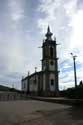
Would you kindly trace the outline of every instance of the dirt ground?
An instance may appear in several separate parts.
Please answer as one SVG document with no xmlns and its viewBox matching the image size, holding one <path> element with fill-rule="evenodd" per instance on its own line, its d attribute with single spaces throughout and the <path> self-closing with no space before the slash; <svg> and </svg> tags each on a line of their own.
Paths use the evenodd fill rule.
<svg viewBox="0 0 83 125">
<path fill-rule="evenodd" d="M 54 103 L 43 102 L 41 101 L 28 100 L 26 101 L 8 101 L 0 102 L 0 125 L 83 125 L 83 109 L 75 107 L 68 106 Z"/>
</svg>

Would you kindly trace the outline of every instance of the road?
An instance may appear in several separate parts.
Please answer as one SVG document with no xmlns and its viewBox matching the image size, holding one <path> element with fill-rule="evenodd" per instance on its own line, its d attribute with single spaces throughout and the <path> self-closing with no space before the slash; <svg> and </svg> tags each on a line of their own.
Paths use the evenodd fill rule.
<svg viewBox="0 0 83 125">
<path fill-rule="evenodd" d="M 8 101 L 0 102 L 0 125 L 83 125 L 83 109 L 79 107 L 79 108 L 69 106 L 53 103 L 44 102 L 40 101 L 29 100 L 25 101 Z"/>
</svg>

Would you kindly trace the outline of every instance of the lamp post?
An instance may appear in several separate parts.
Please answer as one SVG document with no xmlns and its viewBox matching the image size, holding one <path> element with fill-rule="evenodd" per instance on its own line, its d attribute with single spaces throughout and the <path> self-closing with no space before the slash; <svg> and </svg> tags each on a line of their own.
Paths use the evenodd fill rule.
<svg viewBox="0 0 83 125">
<path fill-rule="evenodd" d="M 77 87 L 77 83 L 76 70 L 76 65 L 75 61 L 77 56 L 75 54 L 74 56 L 72 52 L 71 54 L 73 58 L 74 68 L 74 75 L 75 83 L 75 87 Z"/>
</svg>

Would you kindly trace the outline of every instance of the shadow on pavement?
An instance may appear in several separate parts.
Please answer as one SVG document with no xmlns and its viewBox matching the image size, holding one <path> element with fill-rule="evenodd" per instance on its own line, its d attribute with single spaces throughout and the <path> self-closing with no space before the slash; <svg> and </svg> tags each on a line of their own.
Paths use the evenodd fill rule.
<svg viewBox="0 0 83 125">
<path fill-rule="evenodd" d="M 78 106 L 80 107 L 76 106 L 71 106 L 73 107 L 68 110 L 68 114 L 72 120 L 83 120 L 83 107 Z"/>
</svg>

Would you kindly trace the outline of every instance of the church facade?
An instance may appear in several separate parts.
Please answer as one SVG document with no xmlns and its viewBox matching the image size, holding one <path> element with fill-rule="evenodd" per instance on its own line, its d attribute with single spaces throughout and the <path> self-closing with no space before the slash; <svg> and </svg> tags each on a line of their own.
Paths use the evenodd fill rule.
<svg viewBox="0 0 83 125">
<path fill-rule="evenodd" d="M 59 88 L 58 70 L 58 63 L 57 52 L 57 48 L 56 48 L 57 46 L 56 39 L 53 39 L 52 36 L 53 35 L 50 30 L 49 26 L 48 25 L 47 33 L 45 35 L 46 39 L 45 37 L 45 40 L 43 40 L 42 47 L 42 63 L 41 68 L 42 70 L 38 72 L 37 72 L 35 68 L 35 73 L 34 73 L 30 75 L 29 74 L 28 72 L 28 76 L 27 76 L 24 78 L 22 78 L 21 83 L 22 92 L 23 91 L 27 93 L 27 94 L 34 95 L 50 96 L 56 96 L 58 94 Z"/>
</svg>

